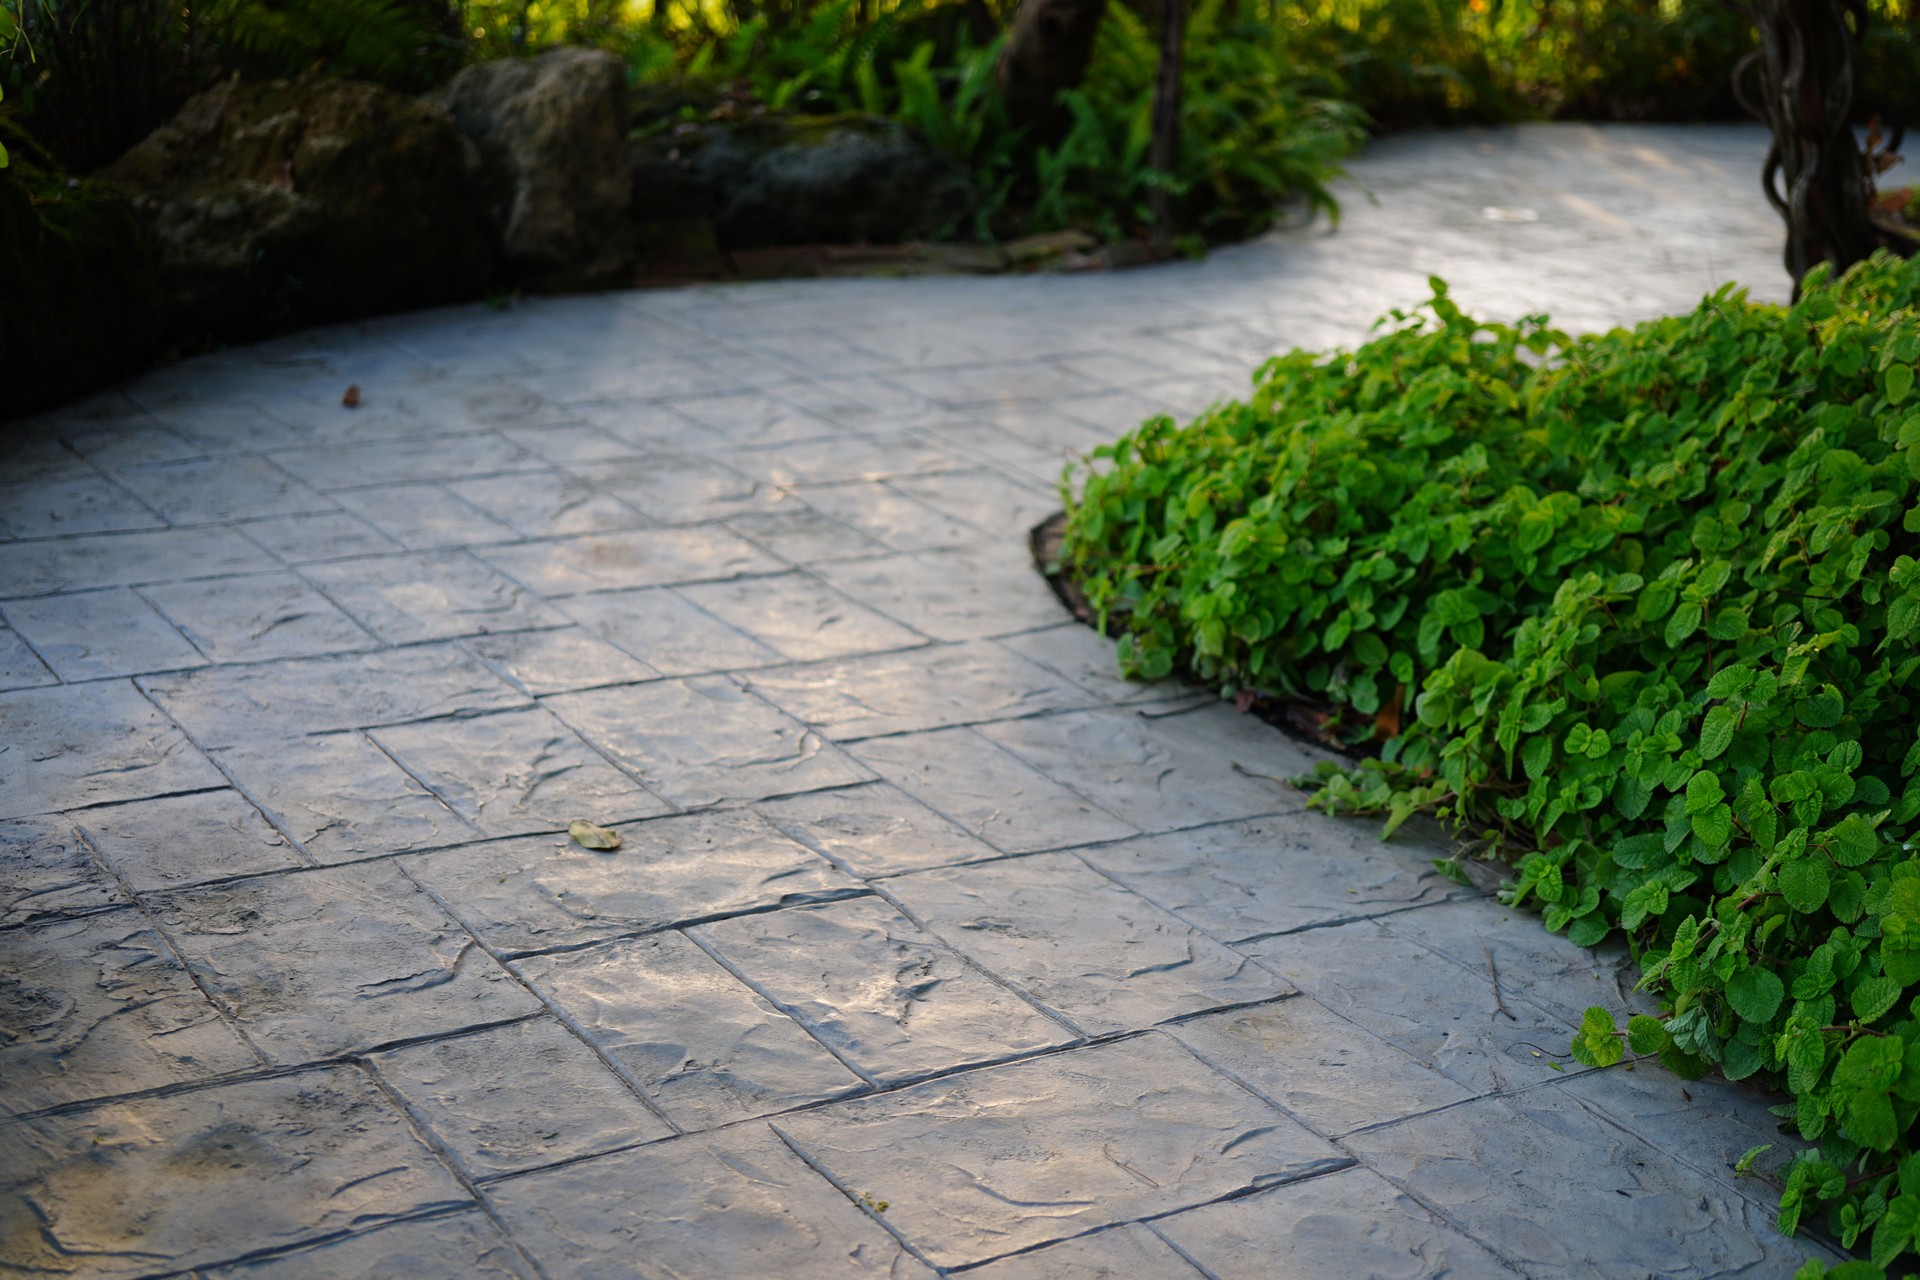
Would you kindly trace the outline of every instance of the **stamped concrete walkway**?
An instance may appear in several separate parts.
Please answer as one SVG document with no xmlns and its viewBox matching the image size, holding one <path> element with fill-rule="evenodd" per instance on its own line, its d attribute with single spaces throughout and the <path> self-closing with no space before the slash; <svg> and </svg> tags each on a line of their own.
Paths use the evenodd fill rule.
<svg viewBox="0 0 1920 1280">
<path fill-rule="evenodd" d="M 1101 277 L 785 283 L 556 299 L 401 317 L 193 361 L 41 420 L 0 477 L 0 1145 L 0 1273 L 116 1277 L 930 1277 L 1787 1276 L 1816 1245 L 1772 1232 L 1768 1183 L 1732 1172 L 1741 1151 L 1779 1139 L 1761 1097 L 1648 1069 L 1581 1072 L 1562 1053 L 1585 1005 L 1628 1003 L 1616 969 L 1431 871 L 1431 849 L 1308 812 L 1283 779 L 1309 762 L 1292 742 L 1192 691 L 1116 680 L 1108 644 L 1069 621 L 1027 564 L 1023 532 L 1053 508 L 1060 461 L 1160 409 L 1193 410 L 1279 347 L 1357 340 L 1380 309 L 1417 302 L 1434 271 L 1472 308 L 1593 327 L 1683 307 L 1729 276 L 1779 297 L 1778 230 L 1755 185 L 1762 140 L 1744 129 L 1542 128 L 1394 139 L 1359 162 L 1342 229 L 1283 233 L 1196 264 Z M 620 825 L 623 849 L 589 853 L 559 834 L 575 816 Z M 1493 221 L 1484 207 L 1533 209 L 1536 221 Z"/>
</svg>

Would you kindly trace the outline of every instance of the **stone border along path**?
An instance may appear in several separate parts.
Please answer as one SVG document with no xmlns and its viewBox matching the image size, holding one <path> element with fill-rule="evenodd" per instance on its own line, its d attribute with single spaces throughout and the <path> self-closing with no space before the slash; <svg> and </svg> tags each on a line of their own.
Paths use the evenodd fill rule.
<svg viewBox="0 0 1920 1280">
<path fill-rule="evenodd" d="M 929 1277 L 1785 1276 L 1821 1245 L 1773 1233 L 1771 1184 L 1731 1172 L 1742 1150 L 1771 1141 L 1763 1172 L 1788 1154 L 1759 1095 L 1648 1069 L 1584 1072 L 1561 1055 L 1585 1005 L 1631 1003 L 1619 969 L 1434 873 L 1430 848 L 1306 811 L 1282 778 L 1310 765 L 1308 751 L 1203 695 L 1116 680 L 1108 644 L 1069 620 L 1026 560 L 1024 530 L 1053 508 L 1060 462 L 1143 418 L 1230 394 L 1276 348 L 1352 341 L 1441 272 L 1471 309 L 1591 327 L 1682 308 L 1727 276 L 1780 298 L 1779 231 L 1756 186 L 1763 139 L 1746 128 L 1546 127 L 1391 139 L 1355 165 L 1342 228 L 1285 232 L 1194 264 L 1094 277 L 821 281 L 559 298 L 383 319 L 187 362 L 43 419 L 0 469 L 0 1107 L 0 1271 L 105 1276 Z M 624 849 L 592 854 L 556 835 L 576 815 L 622 825 Z M 1536 222 L 1489 220 L 1483 207 L 1534 209 Z"/>
</svg>

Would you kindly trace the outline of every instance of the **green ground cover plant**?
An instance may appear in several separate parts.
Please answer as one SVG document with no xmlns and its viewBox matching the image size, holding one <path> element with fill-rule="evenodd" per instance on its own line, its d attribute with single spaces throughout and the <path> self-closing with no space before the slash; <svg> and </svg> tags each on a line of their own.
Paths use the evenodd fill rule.
<svg viewBox="0 0 1920 1280">
<path fill-rule="evenodd" d="M 1149 677 L 1181 669 L 1231 695 L 1246 690 L 1326 705 L 1331 733 L 1375 752 L 1363 764 L 1319 773 L 1317 805 L 1386 814 L 1386 831 L 1424 811 L 1491 840 L 1514 864 L 1509 899 L 1586 946 L 1624 935 L 1663 1014 L 1617 1022 L 1613 1010 L 1590 1010 L 1572 1052 L 1591 1065 L 1656 1054 L 1679 1073 L 1769 1078 L 1790 1094 L 1784 1120 L 1818 1148 L 1789 1168 L 1780 1215 L 1787 1232 L 1813 1214 L 1883 1267 L 1920 1241 L 1920 724 L 1920 265 L 1877 257 L 1834 283 L 1817 274 L 1791 308 L 1757 304 L 1729 285 L 1686 314 L 1574 339 L 1537 317 L 1509 327 L 1466 316 L 1435 280 L 1433 299 L 1354 351 L 1277 356 L 1257 373 L 1249 399 L 1215 406 L 1187 425 L 1157 417 L 1108 447 L 1067 486 L 1066 564 L 1119 637 L 1123 667 Z"/>
</svg>

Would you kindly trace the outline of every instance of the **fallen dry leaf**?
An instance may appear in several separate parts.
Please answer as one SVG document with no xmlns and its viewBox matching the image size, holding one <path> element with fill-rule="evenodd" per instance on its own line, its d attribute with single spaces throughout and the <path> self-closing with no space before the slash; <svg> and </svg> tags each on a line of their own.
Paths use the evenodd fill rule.
<svg viewBox="0 0 1920 1280">
<path fill-rule="evenodd" d="M 575 819 L 569 823 L 568 832 L 573 841 L 588 849 L 604 851 L 617 850 L 621 845 L 621 838 L 617 832 L 582 819 Z"/>
<path fill-rule="evenodd" d="M 350 384 L 343 395 L 341 404 L 349 408 L 357 408 L 360 403 L 360 390 L 356 384 Z"/>
</svg>

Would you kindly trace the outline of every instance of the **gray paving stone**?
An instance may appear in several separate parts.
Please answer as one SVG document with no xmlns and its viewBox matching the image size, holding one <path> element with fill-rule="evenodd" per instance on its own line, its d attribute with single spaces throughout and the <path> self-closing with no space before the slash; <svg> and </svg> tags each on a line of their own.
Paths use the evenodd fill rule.
<svg viewBox="0 0 1920 1280">
<path fill-rule="evenodd" d="M 856 759 L 968 831 L 1007 853 L 1020 853 L 1115 839 L 1136 833 L 1136 829 L 1055 782 L 967 727 L 869 740 L 849 748 Z"/>
<path fill-rule="evenodd" d="M 1164 1036 L 1150 1035 L 964 1074 L 781 1119 L 777 1125 L 841 1185 L 889 1203 L 885 1220 L 934 1264 L 950 1268 L 1105 1226 L 1307 1176 L 1348 1162 L 1341 1152 L 1200 1063 Z"/>
<path fill-rule="evenodd" d="M 265 549 L 290 564 L 300 564 L 396 551 L 400 545 L 360 518 L 344 511 L 308 515 L 279 517 L 248 522 L 242 527 L 246 536 Z"/>
<path fill-rule="evenodd" d="M 1393 912 L 1473 893 L 1440 875 L 1431 862 L 1439 852 L 1402 833 L 1392 844 L 1378 840 L 1378 818 L 1342 819 L 1316 812 L 1260 818 L 1130 840 L 1086 850 L 1083 855 L 1093 866 L 1229 943 Z"/>
<path fill-rule="evenodd" d="M 84 1100 L 172 1085 L 255 1068 L 260 1062 L 183 970 L 144 915 L 136 911 L 109 911 L 66 920 L 49 920 L 0 934 L 0 1102 L 0 1113 L 13 1114 Z"/>
<path fill-rule="evenodd" d="M 114 1280 L 199 1267 L 471 1200 L 412 1133 L 403 1117 L 356 1068 L 339 1067 L 41 1118 L 0 1128 L 0 1164 L 13 1173 L 0 1193 L 0 1254 L 23 1271 Z"/>
<path fill-rule="evenodd" d="M 1390 1280 L 1421 1280 L 1442 1275 L 1452 1280 L 1511 1280 L 1518 1274 L 1481 1245 L 1443 1223 L 1376 1174 L 1364 1169 L 1352 1169 L 1231 1201 L 1201 1207 L 1156 1221 L 1153 1229 L 1220 1280 L 1264 1280 L 1276 1276 L 1362 1276 Z"/>
<path fill-rule="evenodd" d="M 156 916 L 200 981 L 223 1003 L 254 1042 L 277 1064 L 297 1064 L 410 1039 L 521 1017 L 538 1011 L 540 1004 L 430 899 L 388 862 L 255 878 L 178 892 L 156 900 Z"/>
<path fill-rule="evenodd" d="M 548 471 L 457 482 L 448 487 L 456 495 L 529 536 L 549 536 L 632 528 L 648 522 L 633 508 L 579 478 L 560 471 Z"/>
<path fill-rule="evenodd" d="M 96 863 L 87 847 L 64 818 L 48 816 L 0 823 L 0 926 L 10 926 L 45 916 L 78 914 L 129 903 L 131 899 L 107 871 Z"/>
<path fill-rule="evenodd" d="M 929 428 L 943 440 L 972 457 L 1004 469 L 1035 484 L 1057 486 L 1069 457 L 1065 451 L 1032 443 L 1015 432 L 969 414 L 933 424 Z"/>
<path fill-rule="evenodd" d="M 20 600 L 5 605 L 7 619 L 36 649 L 62 679 L 73 681 L 203 666 L 208 660 L 141 596 L 124 587 Z"/>
<path fill-rule="evenodd" d="M 519 584 L 505 578 L 464 550 L 336 562 L 310 567 L 305 571 L 323 590 L 378 637 L 396 644 L 563 624 L 566 618 Z"/>
<path fill-rule="evenodd" d="M 1200 1280 L 1202 1274 L 1145 1225 L 1134 1223 L 1114 1227 L 993 1262 L 963 1273 L 978 1280 Z"/>
<path fill-rule="evenodd" d="M 489 945 L 509 953 L 569 946 L 684 922 L 858 893 L 857 883 L 750 812 L 726 811 L 650 821 L 621 829 L 622 848 L 610 852 L 590 851 L 562 837 L 539 837 L 466 846 L 407 860 L 409 869 Z"/>
<path fill-rule="evenodd" d="M 464 430 L 500 424 L 565 421 L 566 416 L 558 407 L 532 389 L 505 377 L 461 377 L 420 382 L 405 388 L 400 397 L 398 408 L 441 430 Z M 507 352 L 486 357 L 498 361 L 497 367 L 505 367 L 512 358 L 510 346 Z"/>
<path fill-rule="evenodd" d="M 866 781 L 872 776 L 867 769 L 786 715 L 721 677 L 704 677 L 557 695 L 545 703 L 590 742 L 602 748 L 659 795 L 682 808 L 760 799 Z"/>
<path fill-rule="evenodd" d="M 955 471 L 965 466 L 967 460 L 933 440 L 911 436 L 877 437 L 851 434 L 727 453 L 728 465 L 778 486 L 818 485 L 849 481 L 867 481 Z"/>
<path fill-rule="evenodd" d="M 1061 509 L 1058 495 L 994 469 L 973 468 L 945 474 L 892 479 L 891 487 L 909 497 L 991 533 L 1015 538 Z"/>
<path fill-rule="evenodd" d="M 557 1021 L 546 1017 L 373 1054 L 374 1066 L 476 1178 L 488 1178 L 667 1137 L 674 1132 L 589 1047 Z"/>
<path fill-rule="evenodd" d="M 1476 969 L 1459 965 L 1394 934 L 1377 921 L 1365 920 L 1342 926 L 1311 930 L 1240 944 L 1237 949 L 1255 957 L 1337 1013 L 1477 1093 L 1515 1088 L 1555 1077 L 1554 1064 L 1577 1071 L 1567 1053 L 1573 1026 L 1500 989 L 1510 1019 L 1499 1012 L 1494 988 L 1484 963 Z M 1432 910 L 1455 910 L 1453 903 Z"/>
<path fill-rule="evenodd" d="M 933 870 L 888 880 L 886 893 L 969 957 L 1093 1035 L 1132 1030 L 1200 1011 L 1285 996 L 1292 986 L 1152 904 L 1099 875 L 1070 854 L 1049 854 L 984 864 Z"/>
<path fill-rule="evenodd" d="M 880 783 L 780 798 L 762 802 L 754 807 L 786 833 L 864 878 L 999 857 L 999 852 L 893 787 Z"/>
<path fill-rule="evenodd" d="M 561 830 L 578 817 L 604 825 L 672 812 L 672 808 L 619 771 L 544 709 L 530 709 L 472 718 L 411 724 L 375 731 L 371 736 L 409 771 L 477 829 L 494 836 Z"/>
<path fill-rule="evenodd" d="M 337 445 L 280 451 L 272 458 L 281 468 L 322 491 L 399 482 L 460 479 L 505 472 L 541 469 L 541 461 L 528 451 L 491 432 L 459 436 L 414 438 L 356 444 L 344 448 Z"/>
<path fill-rule="evenodd" d="M 837 428 L 825 419 L 772 396 L 757 394 L 735 394 L 675 400 L 674 408 L 692 420 L 715 428 L 732 440 L 744 444 L 773 444 L 836 434 Z"/>
<path fill-rule="evenodd" d="M 1171 699 L 1194 694 L 1201 691 L 1171 680 L 1137 681 L 1121 677 L 1113 642 L 1077 621 L 1000 638 L 997 643 L 1014 652 L 1051 669 L 1086 691 L 1116 705 Z"/>
<path fill-rule="evenodd" d="M 1730 1082 L 1716 1076 L 1686 1082 L 1654 1061 L 1581 1074 L 1559 1086 L 1561 1092 L 1708 1176 L 1759 1202 L 1763 1209 L 1777 1210 L 1786 1167 L 1798 1153 L 1815 1145 L 1802 1139 L 1794 1122 L 1772 1115 L 1771 1108 L 1791 1101 L 1754 1081 Z M 1737 1175 L 1733 1169 L 1748 1151 L 1768 1147 L 1754 1158 L 1749 1175 Z"/>
<path fill-rule="evenodd" d="M 924 643 L 924 637 L 852 601 L 807 574 L 793 573 L 681 587 L 680 593 L 707 612 L 758 639 L 785 658 L 802 661 L 822 660 L 903 648 Z"/>
<path fill-rule="evenodd" d="M 549 598 L 586 592 L 724 579 L 747 573 L 777 572 L 785 566 L 740 537 L 713 528 L 648 530 L 594 535 L 487 549 L 489 562 Z M 4 572 L 4 547 L 0 547 L 0 573 Z"/>
<path fill-rule="evenodd" d="M 660 454 L 605 463 L 592 469 L 594 483 L 625 501 L 653 520 L 669 524 L 687 524 L 777 509 L 787 499 L 776 487 L 703 457 Z"/>
<path fill-rule="evenodd" d="M 72 815 L 74 823 L 100 857 L 137 892 L 165 890 L 222 878 L 271 872 L 307 865 L 298 852 L 237 791 L 217 790 L 82 810 Z"/>
<path fill-rule="evenodd" d="M 1720 1189 L 1551 1089 L 1512 1098 L 1489 1098 L 1353 1136 L 1346 1143 L 1372 1167 L 1478 1239 L 1492 1243 L 1522 1274 L 1579 1277 L 1654 1275 L 1663 1277 L 1790 1276 L 1815 1249 L 1777 1235 L 1769 1213 L 1730 1190 Z"/>
<path fill-rule="evenodd" d="M 1086 705 L 1088 695 L 1053 673 L 988 642 L 962 642 L 881 655 L 754 672 L 741 678 L 748 687 L 833 740 L 843 741 L 1030 715 Z"/>
<path fill-rule="evenodd" d="M 796 499 L 778 509 L 751 513 L 729 519 L 726 527 L 784 560 L 797 565 L 812 565 L 832 560 L 883 554 L 888 548 Z"/>
<path fill-rule="evenodd" d="M 163 528 L 165 521 L 113 483 L 97 474 L 82 471 L 69 478 L 44 479 L 25 483 L 0 485 L 0 538 L 45 538 L 66 535 Z"/>
<path fill-rule="evenodd" d="M 258 456 L 232 456 L 193 461 L 164 463 L 123 469 L 115 474 L 120 482 L 173 524 L 212 523 L 252 517 L 281 516 L 333 510 L 337 504 Z"/>
<path fill-rule="evenodd" d="M 206 528 L 86 536 L 0 545 L 0 598 L 97 587 L 137 584 L 274 569 L 280 564 L 234 529 Z"/>
<path fill-rule="evenodd" d="M 1390 932 L 1435 950 L 1467 968 L 1497 967 L 1503 992 L 1513 992 L 1576 1026 L 1589 1006 L 1601 1005 L 1618 1014 L 1623 1025 L 1629 1013 L 1659 1014 L 1658 1003 L 1647 993 L 1634 990 L 1641 974 L 1624 947 L 1616 941 L 1596 949 L 1578 947 L 1564 936 L 1548 933 L 1532 910 L 1512 910 L 1489 898 L 1479 897 L 1444 912 L 1411 912 L 1386 924 Z"/>
<path fill-rule="evenodd" d="M 0 693 L 0 819 L 223 785 L 223 778 L 175 726 L 127 682 L 104 682 Z"/>
<path fill-rule="evenodd" d="M 798 492 L 805 503 L 888 550 L 898 552 L 916 552 L 977 542 L 982 536 L 978 529 L 900 493 L 882 483 L 866 481 L 808 487 Z"/>
<path fill-rule="evenodd" d="M 698 423 L 651 398 L 620 395 L 598 400 L 568 403 L 569 411 L 582 420 L 628 446 L 634 453 L 649 454 L 681 452 L 696 453 L 725 446 L 731 443 L 723 434 L 707 424 Z"/>
<path fill-rule="evenodd" d="M 397 723 L 440 716 L 464 715 L 530 704 L 528 699 L 478 660 L 456 645 L 445 644 L 210 669 L 149 679 L 144 684 L 157 701 L 206 747 L 217 748 L 263 738 Z"/>
<path fill-rule="evenodd" d="M 512 633 L 473 638 L 466 646 L 493 670 L 520 690 L 535 696 L 615 684 L 634 683 L 656 678 L 663 674 L 580 627 Z"/>
<path fill-rule="evenodd" d="M 683 1129 L 702 1130 L 860 1091 L 866 1084 L 804 1031 L 802 1026 L 744 985 L 685 936 L 670 932 L 514 962 L 516 968 L 628 1073 Z"/>
<path fill-rule="evenodd" d="M 58 683 L 58 678 L 49 670 L 23 638 L 10 628 L 0 626 L 0 691 L 41 686 Z"/>
<path fill-rule="evenodd" d="M 673 589 L 661 587 L 619 592 L 607 592 L 571 598 L 562 607 L 569 616 L 659 673 L 671 676 L 698 675 L 773 664 L 782 661 L 782 655 L 703 609 Z"/>
<path fill-rule="evenodd" d="M 1023 362 L 969 367 L 961 370 L 926 370 L 896 375 L 891 379 L 908 390 L 951 408 L 1073 395 L 1078 396 L 1101 390 L 1098 383 L 1057 364 Z"/>
<path fill-rule="evenodd" d="M 1200 1017 L 1176 1024 L 1168 1031 L 1204 1059 L 1282 1106 L 1287 1112 L 1322 1133 L 1336 1136 L 1354 1129 L 1452 1104 L 1474 1096 L 1470 1091 L 1306 996 Z"/>
<path fill-rule="evenodd" d="M 247 661 L 314 656 L 376 647 L 378 641 L 300 577 L 291 572 L 168 584 L 146 588 L 143 594 L 186 634 L 198 650 L 217 662 Z"/>
<path fill-rule="evenodd" d="M 255 1261 L 234 1264 L 196 1273 L 205 1280 L 307 1280 L 315 1276 L 356 1277 L 360 1280 L 534 1280 L 535 1274 L 516 1249 L 480 1211 L 470 1211 L 400 1223 L 372 1231 L 358 1232 Z"/>
<path fill-rule="evenodd" d="M 554 1280 L 622 1280 L 635 1274 L 635 1259 L 644 1259 L 662 1275 L 697 1277 L 779 1276 L 786 1280 L 840 1280 L 844 1277 L 877 1277 L 886 1280 L 931 1280 L 934 1273 L 911 1257 L 881 1227 L 799 1159 L 764 1126 L 744 1126 L 717 1134 L 690 1137 L 501 1183 L 490 1192 L 512 1230 Z"/>
<path fill-rule="evenodd" d="M 878 1081 L 891 1083 L 1029 1053 L 1072 1041 L 1076 1036 L 988 978 L 880 899 L 863 898 L 724 920 L 694 931 L 732 966 L 841 1056 Z"/>
<path fill-rule="evenodd" d="M 1066 612 L 1033 568 L 1023 545 L 1012 542 L 821 566 L 821 576 L 850 596 L 936 639 L 953 641 L 1009 634 L 1060 621 Z"/>
<path fill-rule="evenodd" d="M 523 535 L 511 525 L 484 512 L 444 486 L 431 483 L 413 483 L 345 491 L 338 495 L 339 503 L 379 530 L 389 539 L 413 551 L 438 550 L 476 544 L 512 543 Z"/>
<path fill-rule="evenodd" d="M 145 413 L 114 421 L 114 425 L 94 430 L 78 431 L 65 437 L 68 445 L 97 467 L 109 470 L 152 463 L 179 461 L 205 457 L 210 451 L 204 442 L 195 441 L 166 427 L 151 415 Z"/>
<path fill-rule="evenodd" d="M 582 474 L 590 477 L 593 464 L 633 457 L 638 451 L 635 446 L 596 426 L 577 422 L 558 425 L 505 428 L 500 434 L 555 465 L 580 468 Z"/>
<path fill-rule="evenodd" d="M 1180 723 L 1181 717 L 1147 719 L 1133 710 L 1115 709 L 1022 719 L 982 726 L 979 732 L 1055 779 L 1070 779 L 1075 789 L 1142 831 L 1154 832 L 1299 808 L 1303 798 L 1293 787 L 1271 780 L 1301 771 L 1308 763 L 1278 734 L 1257 746 L 1261 753 L 1243 764 L 1235 752 Z M 1265 776 L 1250 776 L 1237 766 Z"/>
<path fill-rule="evenodd" d="M 303 738 L 257 739 L 213 753 L 219 764 L 280 829 L 291 835 L 314 861 L 329 864 L 475 839 L 478 832 L 362 735 L 348 732 Z"/>
</svg>

